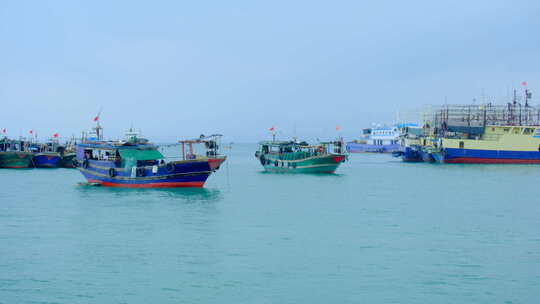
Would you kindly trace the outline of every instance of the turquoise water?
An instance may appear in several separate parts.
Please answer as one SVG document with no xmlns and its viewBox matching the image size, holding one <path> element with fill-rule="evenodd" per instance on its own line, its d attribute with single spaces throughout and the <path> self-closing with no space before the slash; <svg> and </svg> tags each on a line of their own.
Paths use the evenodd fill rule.
<svg viewBox="0 0 540 304">
<path fill-rule="evenodd" d="M 0 303 L 537 303 L 540 296 L 540 198 L 538 188 L 540 166 L 517 165 L 439 165 L 402 163 L 387 155 L 354 155 L 333 175 L 293 175 L 264 173 L 254 156 L 255 145 L 236 145 L 229 153 L 230 159 L 208 182 L 205 189 L 143 190 L 77 186 L 83 179 L 77 171 L 68 169 L 0 170 Z"/>
</svg>

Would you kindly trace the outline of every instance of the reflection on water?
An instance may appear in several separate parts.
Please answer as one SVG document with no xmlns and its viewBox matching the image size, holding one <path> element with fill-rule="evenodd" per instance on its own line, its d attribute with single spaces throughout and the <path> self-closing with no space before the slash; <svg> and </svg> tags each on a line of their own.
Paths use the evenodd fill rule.
<svg viewBox="0 0 540 304">
<path fill-rule="evenodd" d="M 309 176 L 330 176 L 328 177 L 337 176 L 341 176 L 344 174 L 333 172 L 334 173 L 320 172 L 283 172 L 275 171 L 277 172 L 262 170 L 257 173 L 261 174 L 276 175 L 296 176 L 300 176 L 304 175 Z"/>
<path fill-rule="evenodd" d="M 151 199 L 182 200 L 185 202 L 216 202 L 223 199 L 220 189 L 194 188 L 159 188 L 141 189 L 121 188 L 111 187 L 93 186 L 85 184 L 81 184 L 76 186 L 77 191 L 82 195 L 86 197 L 90 197 L 101 196 L 109 198 L 115 197 L 125 199 L 143 199 L 147 198 Z"/>
</svg>

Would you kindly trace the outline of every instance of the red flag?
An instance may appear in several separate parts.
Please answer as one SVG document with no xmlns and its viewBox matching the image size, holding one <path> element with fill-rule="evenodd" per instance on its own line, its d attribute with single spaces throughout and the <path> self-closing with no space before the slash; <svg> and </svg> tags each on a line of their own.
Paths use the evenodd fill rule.
<svg viewBox="0 0 540 304">
<path fill-rule="evenodd" d="M 340 131 L 341 130 L 341 126 L 337 125 L 339 126 L 336 126 L 336 131 Z"/>
<path fill-rule="evenodd" d="M 94 116 L 96 117 L 92 120 L 96 122 L 99 121 L 99 116 L 100 115 L 96 116 Z"/>
<path fill-rule="evenodd" d="M 54 138 L 58 138 L 59 136 L 59 134 L 58 133 L 54 133 L 53 136 Z"/>
<path fill-rule="evenodd" d="M 523 86 L 527 86 L 527 82 L 526 81 L 522 81 L 521 84 Z"/>
<path fill-rule="evenodd" d="M 273 127 L 269 128 L 269 131 L 275 131 L 275 126 L 271 126 Z"/>
<path fill-rule="evenodd" d="M 33 130 L 29 130 L 29 134 L 33 134 Z"/>
</svg>

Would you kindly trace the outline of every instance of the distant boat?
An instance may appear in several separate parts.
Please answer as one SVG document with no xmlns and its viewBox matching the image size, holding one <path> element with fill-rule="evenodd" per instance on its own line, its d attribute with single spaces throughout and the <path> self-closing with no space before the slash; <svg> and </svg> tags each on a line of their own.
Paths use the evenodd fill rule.
<svg viewBox="0 0 540 304">
<path fill-rule="evenodd" d="M 401 147 L 399 141 L 400 133 L 400 129 L 409 126 L 417 126 L 413 124 L 400 124 L 390 127 L 381 127 L 364 129 L 360 139 L 347 143 L 347 151 L 350 153 L 372 152 L 377 153 L 391 153 L 400 151 Z"/>
<path fill-rule="evenodd" d="M 525 93 L 525 105 L 518 103 L 515 90 L 513 101 L 506 104 L 446 104 L 425 114 L 425 120 L 422 129 L 416 130 L 410 129 L 402 136 L 403 148 L 401 155 L 404 161 L 417 161 L 447 163 L 502 164 L 540 164 L 540 108 L 529 105 L 531 94 L 526 88 Z"/>
<path fill-rule="evenodd" d="M 51 139 L 44 144 L 38 145 L 39 149 L 34 155 L 32 161 L 34 167 L 39 168 L 57 168 L 62 158 L 63 153 L 66 148 L 58 143 L 60 142 L 56 139 Z"/>
<path fill-rule="evenodd" d="M 480 128 L 477 134 L 454 138 L 444 137 L 438 139 L 438 145 L 430 147 L 425 147 L 425 149 L 432 148 L 434 160 L 443 163 L 457 163 L 526 164 L 540 164 L 540 128 L 535 126 L 527 125 L 503 125 L 501 126 L 489 125 L 483 128 Z"/>
<path fill-rule="evenodd" d="M 28 147 L 29 143 L 23 140 L 12 140 L 5 137 L 2 139 L 0 139 L 0 168 L 27 168 L 31 166 L 32 157 L 32 153 L 28 151 Z"/>
<path fill-rule="evenodd" d="M 423 134 L 423 129 L 415 125 L 411 125 L 407 126 L 403 126 L 400 130 L 400 149 L 391 153 L 395 157 L 399 157 L 405 162 L 422 162 L 427 158 L 424 154 L 424 149 L 422 148 Z"/>
<path fill-rule="evenodd" d="M 76 145 L 77 152 L 76 163 L 79 170 L 89 182 L 112 187 L 145 188 L 199 187 L 203 186 L 209 176 L 219 168 L 226 158 L 218 153 L 220 135 L 190 140 L 180 141 L 182 148 L 182 160 L 167 162 L 156 146 L 150 143 L 145 139 L 139 138 L 138 134 L 130 130 L 127 135 L 126 140 L 120 141 L 103 141 L 99 136 L 91 141 L 86 140 Z M 193 144 L 205 144 L 206 155 L 196 155 L 193 150 Z"/>
<path fill-rule="evenodd" d="M 66 153 L 62 155 L 60 160 L 58 163 L 58 167 L 67 168 L 75 168 L 76 157 L 76 153 Z"/>
<path fill-rule="evenodd" d="M 334 173 L 341 164 L 347 160 L 347 157 L 343 150 L 344 143 L 341 140 L 333 142 L 324 142 L 317 145 L 310 145 L 306 142 L 286 141 L 264 141 L 259 144 L 259 149 L 255 154 L 266 171 L 275 172 L 300 173 Z"/>
<path fill-rule="evenodd" d="M 73 136 L 73 138 L 66 142 L 65 147 L 64 145 L 65 149 L 61 152 L 61 158 L 58 164 L 58 167 L 67 168 L 75 168 L 76 163 L 76 159 L 75 146 L 77 142 L 75 138 Z"/>
</svg>

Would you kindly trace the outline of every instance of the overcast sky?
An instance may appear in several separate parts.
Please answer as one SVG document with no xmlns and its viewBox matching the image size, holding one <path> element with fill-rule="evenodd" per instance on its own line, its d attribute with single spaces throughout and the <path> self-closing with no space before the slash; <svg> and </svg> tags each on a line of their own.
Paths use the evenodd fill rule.
<svg viewBox="0 0 540 304">
<path fill-rule="evenodd" d="M 61 137 L 69 137 L 93 126 L 92 119 L 102 107 L 101 121 L 109 138 L 118 137 L 132 125 L 153 141 L 160 142 L 217 132 L 225 134 L 230 141 L 251 142 L 269 138 L 268 128 L 275 125 L 283 138 L 294 135 L 307 138 L 328 138 L 336 136 L 335 125 L 342 126 L 342 134 L 351 139 L 373 123 L 393 123 L 399 110 L 416 109 L 426 104 L 465 103 L 482 97 L 504 103 L 511 89 L 526 80 L 534 93 L 540 86 L 540 2 L 535 1 L 166 1 L 4 1 L 0 5 L 0 128 L 6 128 L 13 138 L 34 129 L 43 139 L 58 131 Z M 533 95 L 533 103 L 538 103 L 538 95 Z"/>
</svg>

